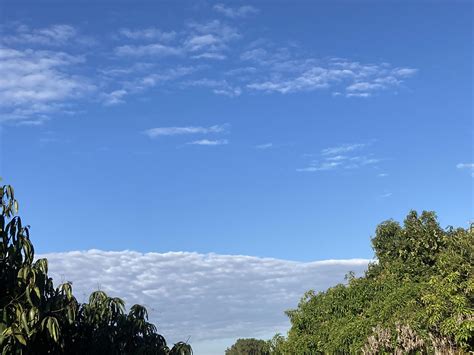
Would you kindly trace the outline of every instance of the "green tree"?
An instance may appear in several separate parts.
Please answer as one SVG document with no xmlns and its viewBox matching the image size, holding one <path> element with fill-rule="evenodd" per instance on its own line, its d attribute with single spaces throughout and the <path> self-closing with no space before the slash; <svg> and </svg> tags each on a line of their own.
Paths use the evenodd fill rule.
<svg viewBox="0 0 474 355">
<path fill-rule="evenodd" d="M 234 344 L 224 352 L 227 355 L 270 355 L 270 347 L 267 341 L 252 338 L 246 339 L 238 339 L 235 344 Z"/>
<path fill-rule="evenodd" d="M 355 353 L 377 354 L 382 353 L 445 353 L 474 351 L 474 307 L 473 288 L 474 234 L 472 230 L 449 228 L 445 230 L 440 227 L 433 212 L 424 212 L 420 215 L 411 210 L 402 226 L 393 220 L 380 223 L 372 240 L 377 262 L 370 265 L 364 277 L 356 278 L 350 274 L 346 285 L 341 284 L 322 292 L 309 291 L 304 296 L 295 310 L 286 311 L 292 324 L 287 339 L 281 342 L 277 350 L 284 354 Z"/>
<path fill-rule="evenodd" d="M 133 305 L 127 315 L 125 311 L 125 303 L 119 298 L 111 298 L 101 291 L 92 293 L 87 304 L 79 304 L 73 295 L 71 284 L 67 282 L 54 288 L 53 281 L 48 275 L 48 263 L 46 259 L 34 260 L 34 249 L 29 236 L 29 227 L 23 225 L 20 217 L 16 216 L 18 206 L 12 186 L 1 186 L 0 191 L 1 210 L 0 223 L 0 351 L 4 354 L 143 354 L 170 355 L 192 355 L 191 345 L 181 342 L 169 349 L 163 336 L 158 334 L 154 325 L 148 322 L 147 310 L 143 306 Z"/>
</svg>

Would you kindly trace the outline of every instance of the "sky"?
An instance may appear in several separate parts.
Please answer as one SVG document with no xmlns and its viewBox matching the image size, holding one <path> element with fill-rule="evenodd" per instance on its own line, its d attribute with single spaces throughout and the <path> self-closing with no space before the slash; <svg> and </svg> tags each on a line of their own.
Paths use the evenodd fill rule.
<svg viewBox="0 0 474 355">
<path fill-rule="evenodd" d="M 369 242 L 378 223 L 391 218 L 401 222 L 410 209 L 437 211 L 441 225 L 467 226 L 473 215 L 473 135 L 472 81 L 473 7 L 470 1 L 257 1 L 251 2 L 165 1 L 2 1 L 0 12 L 0 176 L 15 187 L 23 220 L 31 226 L 31 234 L 37 252 L 50 258 L 52 272 L 76 283 L 84 294 L 98 287 L 157 307 L 169 301 L 169 290 L 160 295 L 159 279 L 137 285 L 133 294 L 124 282 L 115 287 L 110 278 L 120 272 L 136 278 L 136 268 L 126 269 L 128 258 L 140 260 L 166 274 L 170 272 L 159 260 L 172 258 L 178 276 L 199 273 L 189 287 L 200 292 L 203 309 L 210 309 L 219 295 L 208 290 L 228 289 L 230 283 L 214 277 L 224 264 L 248 271 L 250 279 L 236 277 L 234 268 L 222 273 L 227 280 L 238 279 L 242 291 L 257 279 L 271 286 L 273 261 L 282 267 L 281 288 L 258 288 L 276 302 L 256 298 L 255 307 L 266 313 L 257 319 L 244 312 L 253 295 L 243 291 L 234 305 L 231 296 L 224 292 L 222 309 L 236 309 L 234 316 L 206 319 L 209 331 L 201 332 L 184 318 L 164 329 L 174 338 L 182 328 L 201 345 L 196 354 L 222 353 L 223 343 L 231 344 L 241 329 L 268 334 L 288 326 L 283 310 L 296 305 L 305 289 L 322 289 L 342 281 L 344 273 L 352 269 L 361 272 L 374 255 Z M 85 261 L 97 276 L 93 283 L 76 271 Z M 332 260 L 323 282 L 319 264 Z M 158 322 L 172 321 L 173 317 L 157 313 Z M 172 290 L 175 278 L 165 284 Z"/>
</svg>

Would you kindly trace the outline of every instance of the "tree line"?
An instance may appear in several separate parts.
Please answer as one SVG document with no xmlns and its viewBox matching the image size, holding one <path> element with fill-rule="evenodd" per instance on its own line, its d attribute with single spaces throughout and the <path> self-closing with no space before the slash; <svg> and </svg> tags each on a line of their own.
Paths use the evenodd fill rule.
<svg viewBox="0 0 474 355">
<path fill-rule="evenodd" d="M 355 277 L 353 273 L 346 275 L 346 284 L 340 284 L 322 292 L 308 291 L 301 299 L 296 309 L 287 311 L 291 326 L 286 337 L 277 334 L 273 339 L 266 341 L 255 339 L 240 339 L 226 351 L 226 355 L 339 354 L 351 353 L 374 354 L 455 354 L 472 353 L 474 349 L 474 225 L 467 229 L 449 227 L 445 229 L 441 228 L 434 212 L 418 212 L 410 211 L 402 225 L 392 220 L 383 222 L 377 228 L 372 244 L 377 262 L 370 263 L 364 277 Z"/>
</svg>

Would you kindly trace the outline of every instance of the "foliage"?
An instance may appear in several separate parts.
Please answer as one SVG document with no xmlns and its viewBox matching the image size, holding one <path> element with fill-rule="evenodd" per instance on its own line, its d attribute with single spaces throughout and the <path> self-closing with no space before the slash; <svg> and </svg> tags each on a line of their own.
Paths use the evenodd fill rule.
<svg viewBox="0 0 474 355">
<path fill-rule="evenodd" d="M 238 339 L 235 344 L 234 344 L 224 352 L 227 355 L 270 355 L 270 347 L 267 341 L 252 338 L 248 338 L 246 339 Z"/>
<path fill-rule="evenodd" d="M 279 333 L 277 333 L 273 338 L 267 341 L 267 342 L 269 349 L 271 355 L 284 355 L 283 348 L 283 346 L 285 341 L 285 337 Z"/>
<path fill-rule="evenodd" d="M 341 284 L 319 293 L 311 291 L 306 293 L 295 310 L 286 311 L 292 324 L 287 339 L 280 342 L 276 349 L 281 354 L 354 353 L 362 352 L 367 354 L 432 352 L 445 353 L 474 351 L 474 281 L 473 274 L 474 244 L 473 231 L 460 228 L 443 230 L 439 225 L 434 212 L 424 212 L 420 215 L 413 211 L 407 215 L 403 227 L 391 220 L 379 225 L 372 242 L 378 262 L 370 265 L 364 277 L 359 278 L 349 275 L 347 285 Z"/>
<path fill-rule="evenodd" d="M 127 315 L 125 311 L 125 303 L 119 298 L 111 298 L 101 291 L 91 293 L 88 304 L 79 304 L 72 293 L 71 283 L 64 283 L 55 288 L 52 280 L 48 275 L 48 263 L 46 259 L 34 260 L 34 249 L 29 236 L 29 227 L 23 225 L 20 217 L 16 216 L 18 204 L 14 197 L 14 189 L 10 186 L 1 186 L 0 191 L 0 199 L 2 208 L 0 220 L 0 350 L 5 354 L 146 354 L 169 355 L 192 355 L 192 349 L 188 344 L 180 342 L 169 349 L 163 336 L 158 334 L 154 325 L 148 322 L 147 310 L 143 306 L 133 305 Z"/>
</svg>

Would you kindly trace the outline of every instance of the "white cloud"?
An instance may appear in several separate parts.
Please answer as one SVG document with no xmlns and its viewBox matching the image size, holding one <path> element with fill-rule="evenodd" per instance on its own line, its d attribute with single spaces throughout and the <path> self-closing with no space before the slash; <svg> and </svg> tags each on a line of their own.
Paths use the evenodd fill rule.
<svg viewBox="0 0 474 355">
<path fill-rule="evenodd" d="M 320 154 L 320 160 L 311 160 L 307 167 L 295 169 L 300 172 L 311 172 L 326 171 L 340 169 L 356 169 L 371 165 L 375 165 L 382 160 L 375 158 L 371 155 L 353 155 L 355 151 L 365 148 L 372 144 L 372 141 L 368 143 L 347 144 L 323 149 Z M 312 154 L 306 157 L 313 157 Z"/>
<path fill-rule="evenodd" d="M 320 163 L 320 164 L 316 161 L 311 163 L 311 166 L 305 168 L 301 168 L 297 169 L 296 170 L 300 172 L 311 172 L 322 171 L 333 170 L 342 165 L 342 163 L 340 162 L 324 162 Z"/>
<path fill-rule="evenodd" d="M 381 198 L 388 198 L 392 196 L 393 194 L 390 192 L 386 192 L 388 193 L 385 193 L 379 196 Z"/>
<path fill-rule="evenodd" d="M 241 37 L 236 29 L 217 20 L 204 23 L 198 23 L 192 22 L 187 24 L 186 30 L 178 32 L 173 31 L 169 32 L 164 32 L 154 27 L 133 30 L 124 28 L 119 31 L 122 36 L 135 41 L 152 40 L 156 43 L 138 44 L 127 44 L 119 46 L 115 48 L 115 54 L 119 56 L 136 57 L 150 56 L 155 57 L 180 56 L 186 59 L 188 54 L 192 55 L 188 58 L 197 59 L 213 59 L 222 60 L 228 58 L 223 52 L 227 50 L 229 42 Z M 160 43 L 165 41 L 167 44 Z"/>
<path fill-rule="evenodd" d="M 193 59 L 208 59 L 223 60 L 227 58 L 226 55 L 218 53 L 206 52 L 201 54 L 192 56 Z"/>
<path fill-rule="evenodd" d="M 268 56 L 268 52 L 265 49 L 261 48 L 256 48 L 244 52 L 240 55 L 240 59 L 245 61 L 249 61 L 262 62 Z"/>
<path fill-rule="evenodd" d="M 348 165 L 345 167 L 349 169 L 352 168 L 357 168 L 362 166 L 375 164 L 380 162 L 382 160 L 367 156 L 354 156 L 349 158 L 348 157 L 347 163 L 348 161 Z"/>
<path fill-rule="evenodd" d="M 165 32 L 157 28 L 153 27 L 148 28 L 136 29 L 123 28 L 119 30 L 120 35 L 130 39 L 137 40 L 153 40 L 164 41 L 166 42 L 175 39 L 177 35 L 175 31 Z"/>
<path fill-rule="evenodd" d="M 241 87 L 229 88 L 231 87 L 227 88 L 226 87 L 224 88 L 217 88 L 213 90 L 213 94 L 214 93 L 218 95 L 222 95 L 230 97 L 236 97 L 241 95 L 242 91 L 240 88 Z"/>
<path fill-rule="evenodd" d="M 32 44 L 56 46 L 63 45 L 78 35 L 78 31 L 73 26 L 61 24 L 58 24 L 47 27 L 38 29 L 31 29 L 25 25 L 19 25 L 13 30 L 13 34 L 7 35 L 2 35 L 1 41 L 5 43 L 15 43 Z"/>
<path fill-rule="evenodd" d="M 362 82 L 358 82 L 348 86 L 345 90 L 353 92 L 356 91 L 370 91 L 377 90 L 382 88 L 384 87 L 380 84 L 376 83 Z"/>
<path fill-rule="evenodd" d="M 137 65 L 127 68 L 120 68 L 108 69 L 102 72 L 106 75 L 106 80 L 111 81 L 115 84 L 116 77 L 125 76 L 133 73 L 133 78 L 120 82 L 120 86 L 110 92 L 103 92 L 98 96 L 104 105 L 113 105 L 125 103 L 125 97 L 129 95 L 141 93 L 147 89 L 152 88 L 158 85 L 162 85 L 169 82 L 190 74 L 197 70 L 197 68 L 191 67 L 184 67 L 182 66 L 163 70 L 159 72 L 153 72 L 153 65 L 148 63 L 137 63 Z"/>
<path fill-rule="evenodd" d="M 119 90 L 115 90 L 109 93 L 103 93 L 102 96 L 103 102 L 106 106 L 110 105 L 114 105 L 118 104 L 123 103 L 125 102 L 123 98 L 129 93 L 125 90 L 121 89 Z"/>
<path fill-rule="evenodd" d="M 153 87 L 159 84 L 177 79 L 191 74 L 197 70 L 197 68 L 180 66 L 180 67 L 171 68 L 160 72 L 151 73 L 143 77 L 136 80 L 127 82 L 125 85 L 134 91 L 138 91 L 142 90 L 146 88 Z"/>
<path fill-rule="evenodd" d="M 326 160 L 331 161 L 339 161 L 348 159 L 348 157 L 343 155 L 333 155 L 335 156 L 330 156 L 326 157 Z"/>
<path fill-rule="evenodd" d="M 72 281 L 74 294 L 84 303 L 91 292 L 99 288 L 113 296 L 123 297 L 129 306 L 138 303 L 148 307 L 151 319 L 158 326 L 158 330 L 172 342 L 189 338 L 197 354 L 222 354 L 225 349 L 224 340 L 271 334 L 288 329 L 289 323 L 283 311 L 295 307 L 305 291 L 312 289 L 320 291 L 344 281 L 344 275 L 351 270 L 359 275 L 365 270 L 369 261 L 364 259 L 300 262 L 247 256 L 191 253 L 186 252 L 154 253 L 141 253 L 130 251 L 112 252 L 95 250 L 40 255 L 48 258 L 50 273 L 56 282 Z"/>
<path fill-rule="evenodd" d="M 232 40 L 239 39 L 241 36 L 236 28 L 230 26 L 218 20 L 214 20 L 204 23 L 200 23 L 192 22 L 188 24 L 188 27 L 198 34 L 211 34 L 223 42 L 228 42 Z"/>
<path fill-rule="evenodd" d="M 455 166 L 459 169 L 474 169 L 474 163 L 460 163 Z"/>
<path fill-rule="evenodd" d="M 373 95 L 370 93 L 365 92 L 363 93 L 350 93 L 346 94 L 346 97 L 354 97 L 363 98 L 367 98 Z"/>
<path fill-rule="evenodd" d="M 186 49 L 190 51 L 197 51 L 206 48 L 206 50 L 217 50 L 221 42 L 217 37 L 212 34 L 205 34 L 203 35 L 198 35 L 190 37 L 185 43 Z"/>
<path fill-rule="evenodd" d="M 133 57 L 150 56 L 162 57 L 165 56 L 178 56 L 183 54 L 183 51 L 179 48 L 161 44 L 159 43 L 153 43 L 155 44 L 141 45 L 125 45 L 115 48 L 115 54 L 119 56 L 128 56 Z"/>
<path fill-rule="evenodd" d="M 397 68 L 393 70 L 393 72 L 394 74 L 402 77 L 408 77 L 412 76 L 418 72 L 418 69 L 410 68 Z"/>
<path fill-rule="evenodd" d="M 359 143 L 357 144 L 345 144 L 338 146 L 322 149 L 321 154 L 325 156 L 328 155 L 337 155 L 342 153 L 346 153 L 363 148 L 367 146 L 367 144 Z"/>
<path fill-rule="evenodd" d="M 223 95 L 230 97 L 236 97 L 241 95 L 242 91 L 239 86 L 233 86 L 229 84 L 227 80 L 218 80 L 203 78 L 204 79 L 193 80 L 183 83 L 183 85 L 187 86 L 206 87 L 211 88 L 214 94 Z"/>
<path fill-rule="evenodd" d="M 256 148 L 262 150 L 269 149 L 273 147 L 273 144 L 271 143 L 264 143 L 266 144 L 261 144 L 256 146 Z"/>
<path fill-rule="evenodd" d="M 223 53 L 229 49 L 228 43 L 242 37 L 235 28 L 223 23 L 218 20 L 214 20 L 206 23 L 189 23 L 188 27 L 190 30 L 182 45 L 183 50 L 187 52 L 193 53 L 192 59 L 217 59 L 224 60 L 227 56 Z"/>
<path fill-rule="evenodd" d="M 163 127 L 153 128 L 149 129 L 143 132 L 151 138 L 155 138 L 161 136 L 170 136 L 179 135 L 194 134 L 198 134 L 219 133 L 226 132 L 228 128 L 228 123 L 223 125 L 215 125 L 208 127 L 195 126 L 175 127 Z"/>
<path fill-rule="evenodd" d="M 85 62 L 82 57 L 72 56 L 63 52 L 32 50 L 18 50 L 4 47 L 0 47 L 0 98 L 1 120 L 26 120 L 34 116 L 43 120 L 45 115 L 55 112 L 71 112 L 71 104 L 76 100 L 95 90 L 95 86 L 88 80 L 81 76 L 73 74 L 74 67 Z"/>
<path fill-rule="evenodd" d="M 252 6 L 246 5 L 240 7 L 234 8 L 228 7 L 223 4 L 219 3 L 220 4 L 217 4 L 213 7 L 215 11 L 220 13 L 230 18 L 238 18 L 247 17 L 247 16 L 256 14 L 260 11 L 259 10 Z"/>
<path fill-rule="evenodd" d="M 294 78 L 280 80 L 280 79 L 248 84 L 247 87 L 254 90 L 269 92 L 278 92 L 283 94 L 302 91 L 311 91 L 313 90 L 327 88 L 334 82 L 340 81 L 343 77 L 349 75 L 349 74 L 341 70 L 330 70 L 319 67 L 315 67 Z"/>
<path fill-rule="evenodd" d="M 474 163 L 460 163 L 456 165 L 457 170 L 458 169 L 461 169 L 470 170 L 471 172 L 472 177 L 474 177 Z"/>
<path fill-rule="evenodd" d="M 76 27 L 66 24 L 56 24 L 41 28 L 31 28 L 25 24 L 11 23 L 8 22 L 0 27 L 1 34 L 0 37 L 0 42 L 9 45 L 47 46 L 50 47 L 69 46 L 74 45 L 75 47 L 80 46 L 88 46 L 97 44 L 97 42 L 94 38 L 82 35 Z"/>
<path fill-rule="evenodd" d="M 257 69 L 254 67 L 240 67 L 242 68 L 237 68 L 229 70 L 230 71 L 225 72 L 225 75 L 233 76 L 237 76 L 242 77 L 243 75 L 247 75 L 252 74 L 257 72 Z"/>
<path fill-rule="evenodd" d="M 203 140 L 198 140 L 190 142 L 189 142 L 186 144 L 193 145 L 199 145 L 210 146 L 225 145 L 229 143 L 230 142 L 226 139 L 211 140 L 205 139 L 201 139 Z"/>
<path fill-rule="evenodd" d="M 104 43 L 105 51 L 93 51 L 81 56 L 68 55 L 63 48 L 75 51 L 76 45 L 86 41 L 79 28 L 66 24 L 54 25 L 42 28 L 32 28 L 22 25 L 5 25 L 0 27 L 3 33 L 0 41 L 9 46 L 0 46 L 0 86 L 0 112 L 2 120 L 32 121 L 30 117 L 42 122 L 57 113 L 72 113 L 76 111 L 74 107 L 81 99 L 112 105 L 124 103 L 128 96 L 142 94 L 159 84 L 163 90 L 196 87 L 206 88 L 212 93 L 234 98 L 246 93 L 275 93 L 288 94 L 318 90 L 329 91 L 333 96 L 363 98 L 375 97 L 382 91 L 399 90 L 408 78 L 416 74 L 417 70 L 409 67 L 393 67 L 387 63 L 364 63 L 338 58 L 315 58 L 304 53 L 296 47 L 281 47 L 267 40 L 246 38 L 246 44 L 236 41 L 244 38 L 237 27 L 218 20 L 205 22 L 187 22 L 182 29 L 163 31 L 155 27 L 118 29 L 114 38 L 124 42 L 109 49 L 116 54 L 112 57 L 106 46 L 114 43 Z M 215 10 L 228 13 L 250 13 L 249 7 L 244 6 L 233 8 L 218 3 Z M 47 48 L 60 45 L 61 51 L 52 51 L 24 49 L 25 44 L 32 48 Z M 94 65 L 85 59 L 94 56 Z M 252 62 L 251 66 L 241 65 L 246 61 Z M 186 82 L 182 80 L 182 76 L 189 76 Z"/>
<path fill-rule="evenodd" d="M 269 93 L 276 92 L 283 94 L 328 89 L 333 89 L 333 96 L 342 96 L 341 91 L 346 90 L 345 97 L 352 97 L 367 98 L 382 90 L 394 89 L 402 85 L 404 79 L 416 74 L 416 69 L 406 68 L 391 69 L 389 64 L 385 63 L 364 65 L 357 62 L 343 61 L 338 59 L 325 61 L 314 58 L 295 59 L 291 51 L 281 48 L 271 52 L 263 48 L 254 48 L 241 54 L 240 59 L 246 61 L 252 61 L 261 66 L 268 78 L 266 80 L 258 79 L 248 83 L 247 88 L 253 90 L 261 91 Z"/>
</svg>

